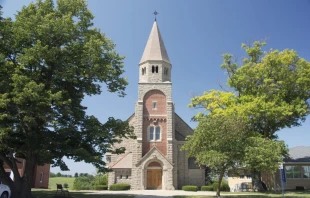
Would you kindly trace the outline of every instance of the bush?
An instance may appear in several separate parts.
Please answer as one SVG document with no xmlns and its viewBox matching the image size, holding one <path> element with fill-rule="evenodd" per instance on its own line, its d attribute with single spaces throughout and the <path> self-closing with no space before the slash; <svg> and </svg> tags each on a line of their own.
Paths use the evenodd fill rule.
<svg viewBox="0 0 310 198">
<path fill-rule="evenodd" d="M 92 175 L 88 175 L 87 177 L 83 176 L 79 177 L 76 177 L 73 184 L 73 189 L 78 190 L 92 190 L 94 185 L 93 186 L 94 178 Z"/>
<path fill-rule="evenodd" d="M 118 184 L 114 184 L 110 185 L 109 190 L 112 191 L 128 190 L 130 189 L 130 185 L 128 184 L 124 184 L 120 183 Z"/>
<path fill-rule="evenodd" d="M 66 183 L 64 183 L 63 187 L 65 188 L 69 188 L 69 185 Z"/>
<path fill-rule="evenodd" d="M 227 181 L 226 180 L 222 180 L 220 187 L 220 191 L 223 191 L 230 192 L 230 188 Z M 218 181 L 215 181 L 213 184 L 213 190 L 216 191 L 218 186 Z"/>
<path fill-rule="evenodd" d="M 108 190 L 108 186 L 106 185 L 95 185 L 94 188 L 94 190 Z"/>
<path fill-rule="evenodd" d="M 104 175 L 99 175 L 95 176 L 94 185 L 107 185 L 108 183 L 108 175 L 106 174 Z"/>
<path fill-rule="evenodd" d="M 214 190 L 213 186 L 202 186 L 201 189 L 201 191 L 214 191 Z"/>
<path fill-rule="evenodd" d="M 198 187 L 196 186 L 191 186 L 187 185 L 189 186 L 184 186 L 183 185 L 182 190 L 187 191 L 197 191 L 198 189 Z"/>
</svg>

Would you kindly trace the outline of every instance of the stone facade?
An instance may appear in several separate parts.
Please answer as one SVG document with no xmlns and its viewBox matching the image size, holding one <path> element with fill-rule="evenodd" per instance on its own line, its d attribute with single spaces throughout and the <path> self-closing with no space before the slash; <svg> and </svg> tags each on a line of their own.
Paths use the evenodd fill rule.
<svg viewBox="0 0 310 198">
<path fill-rule="evenodd" d="M 141 60 L 139 66 L 138 100 L 135 107 L 135 112 L 129 119 L 130 124 L 134 126 L 134 130 L 137 140 L 126 139 L 120 144 L 114 146 L 122 146 L 126 147 L 126 153 L 120 156 L 116 155 L 107 154 L 107 162 L 109 166 L 113 171 L 109 174 L 109 185 L 116 183 L 129 183 L 132 189 L 140 190 L 143 189 L 160 189 L 171 190 L 180 188 L 184 185 L 195 185 L 200 186 L 204 185 L 204 170 L 197 167 L 189 167 L 186 151 L 179 150 L 185 142 L 186 136 L 193 134 L 193 130 L 174 112 L 174 104 L 172 101 L 171 64 L 157 25 L 155 21 Z"/>
</svg>

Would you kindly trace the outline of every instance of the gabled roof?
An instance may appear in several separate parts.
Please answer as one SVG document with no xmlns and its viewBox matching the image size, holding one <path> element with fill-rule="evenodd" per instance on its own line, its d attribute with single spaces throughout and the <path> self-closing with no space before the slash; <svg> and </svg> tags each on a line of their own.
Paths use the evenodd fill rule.
<svg viewBox="0 0 310 198">
<path fill-rule="evenodd" d="M 289 159 L 286 159 L 283 161 L 288 162 L 310 162 L 310 146 L 299 146 L 297 147 L 296 147 L 289 149 Z"/>
<path fill-rule="evenodd" d="M 164 61 L 170 64 L 171 64 L 161 35 L 156 21 L 154 23 L 150 34 L 143 54 L 139 64 L 143 63 L 146 61 L 152 60 L 159 61 Z"/>
<path fill-rule="evenodd" d="M 132 153 L 128 153 L 126 154 L 120 159 L 111 166 L 112 169 L 121 168 L 127 168 L 131 169 L 132 167 Z"/>
<path fill-rule="evenodd" d="M 150 159 L 148 158 L 152 155 L 158 156 L 162 156 L 164 160 L 165 159 L 171 166 L 172 164 L 172 162 L 171 162 L 158 150 L 156 146 L 155 146 L 149 150 L 141 159 L 137 164 L 138 165 L 142 163 L 144 161 L 148 159 Z"/>
<path fill-rule="evenodd" d="M 185 141 L 186 139 L 186 137 L 184 136 L 176 130 L 175 131 L 175 139 L 178 141 Z"/>
</svg>

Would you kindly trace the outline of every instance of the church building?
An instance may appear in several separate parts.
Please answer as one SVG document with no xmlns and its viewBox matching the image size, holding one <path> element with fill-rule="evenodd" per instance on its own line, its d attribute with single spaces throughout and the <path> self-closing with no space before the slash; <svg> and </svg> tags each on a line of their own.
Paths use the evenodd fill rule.
<svg viewBox="0 0 310 198">
<path fill-rule="evenodd" d="M 131 185 L 131 189 L 137 190 L 150 189 L 157 189 L 170 190 L 179 189 L 186 185 L 192 185 L 201 186 L 205 184 L 205 170 L 196 165 L 194 158 L 186 158 L 186 151 L 180 150 L 185 141 L 186 136 L 193 134 L 193 130 L 174 112 L 174 103 L 172 99 L 172 83 L 171 79 L 172 65 L 170 61 L 161 35 L 156 20 L 155 20 L 139 65 L 138 101 L 136 102 L 135 111 L 128 119 L 130 125 L 134 126 L 134 131 L 137 139 L 126 139 L 117 146 L 126 148 L 125 154 L 119 155 L 106 153 L 107 164 L 113 171 L 109 173 L 108 179 L 109 185 L 117 183 L 127 183 Z"/>
</svg>

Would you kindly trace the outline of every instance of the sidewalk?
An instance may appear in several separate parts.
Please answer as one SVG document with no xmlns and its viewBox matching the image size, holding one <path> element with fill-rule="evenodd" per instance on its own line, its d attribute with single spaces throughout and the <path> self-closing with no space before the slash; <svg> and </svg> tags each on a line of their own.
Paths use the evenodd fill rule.
<svg viewBox="0 0 310 198">
<path fill-rule="evenodd" d="M 97 194 L 101 194 L 105 195 L 109 194 L 118 195 L 136 195 L 135 197 L 139 198 L 143 198 L 150 197 L 150 198 L 154 197 L 159 197 L 166 198 L 174 196 L 191 195 L 202 195 L 215 196 L 215 193 L 217 192 L 203 191 L 199 191 L 195 192 L 178 190 L 130 190 L 128 191 L 92 191 L 92 193 Z"/>
</svg>

